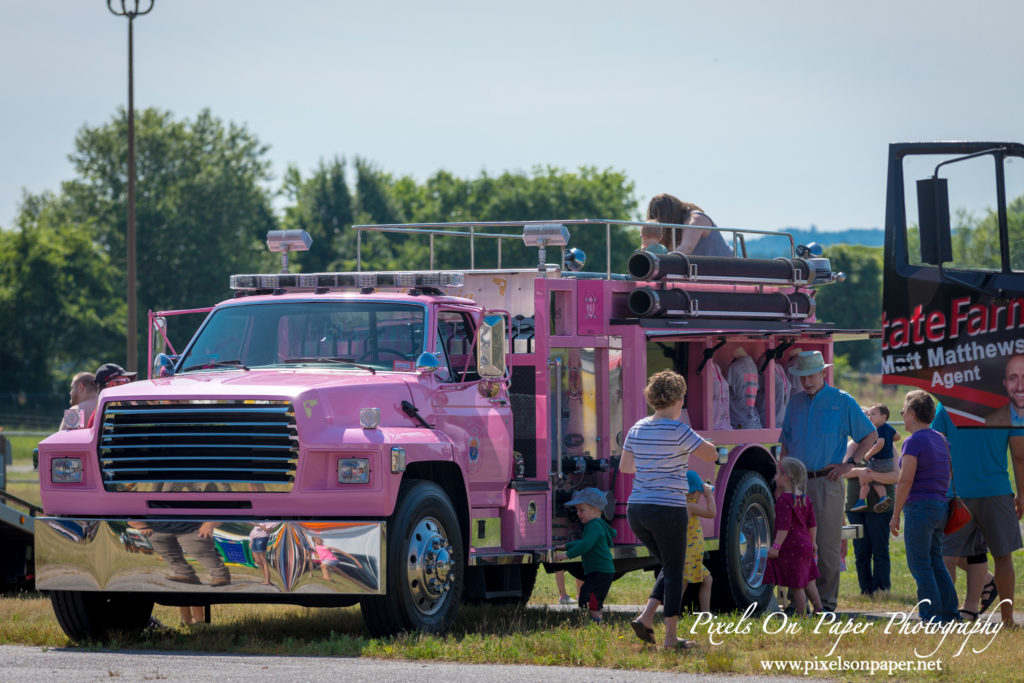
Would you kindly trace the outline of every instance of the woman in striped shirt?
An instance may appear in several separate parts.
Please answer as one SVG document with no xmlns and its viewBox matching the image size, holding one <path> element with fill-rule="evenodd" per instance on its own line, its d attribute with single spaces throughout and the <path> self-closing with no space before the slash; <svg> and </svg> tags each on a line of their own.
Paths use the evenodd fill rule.
<svg viewBox="0 0 1024 683">
<path fill-rule="evenodd" d="M 685 379 L 677 373 L 667 370 L 655 374 L 649 380 L 644 392 L 645 398 L 654 414 L 638 421 L 630 430 L 624 442 L 619 471 L 636 475 L 628 502 L 627 517 L 631 529 L 662 566 L 644 611 L 631 624 L 634 631 L 644 642 L 654 643 L 653 616 L 659 604 L 664 604 L 665 647 L 680 648 L 694 647 L 695 642 L 677 638 L 677 624 L 681 609 L 687 521 L 687 466 L 690 453 L 709 462 L 716 461 L 717 455 L 714 445 L 703 439 L 680 419 L 686 388 Z"/>
</svg>

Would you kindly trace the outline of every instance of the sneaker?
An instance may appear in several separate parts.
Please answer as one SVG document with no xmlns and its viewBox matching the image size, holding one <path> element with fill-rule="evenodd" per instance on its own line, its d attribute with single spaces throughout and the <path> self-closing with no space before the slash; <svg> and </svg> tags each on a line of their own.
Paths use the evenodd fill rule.
<svg viewBox="0 0 1024 683">
<path fill-rule="evenodd" d="M 855 512 L 863 511 L 867 510 L 867 504 L 865 499 L 858 499 L 856 503 L 849 510 Z"/>
<path fill-rule="evenodd" d="M 891 497 L 884 496 L 879 499 L 877 504 L 873 508 L 874 512 L 880 514 L 885 512 L 892 507 L 893 503 Z"/>
<path fill-rule="evenodd" d="M 565 596 L 561 596 L 558 601 L 558 605 L 573 605 L 577 602 L 575 599 L 567 595 Z"/>
</svg>

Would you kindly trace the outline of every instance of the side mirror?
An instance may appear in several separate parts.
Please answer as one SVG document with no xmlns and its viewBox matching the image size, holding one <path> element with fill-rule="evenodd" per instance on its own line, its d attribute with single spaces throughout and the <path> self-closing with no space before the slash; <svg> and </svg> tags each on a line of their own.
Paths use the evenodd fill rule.
<svg viewBox="0 0 1024 683">
<path fill-rule="evenodd" d="M 952 260 L 951 231 L 947 179 L 934 177 L 917 181 L 917 191 L 921 260 L 925 264 L 938 265 Z"/>
<path fill-rule="evenodd" d="M 480 377 L 487 379 L 496 379 L 504 376 L 506 371 L 505 364 L 505 330 L 504 317 L 500 315 L 486 315 L 483 319 L 477 333 L 477 370 Z"/>
<path fill-rule="evenodd" d="M 178 356 L 170 356 L 164 353 L 160 353 L 155 356 L 153 367 L 153 376 L 158 377 L 169 377 L 175 374 L 174 366 Z"/>
<path fill-rule="evenodd" d="M 436 372 L 441 366 L 441 364 L 437 357 L 432 353 L 424 352 L 416 359 L 415 370 L 422 374 L 426 374 Z"/>
</svg>

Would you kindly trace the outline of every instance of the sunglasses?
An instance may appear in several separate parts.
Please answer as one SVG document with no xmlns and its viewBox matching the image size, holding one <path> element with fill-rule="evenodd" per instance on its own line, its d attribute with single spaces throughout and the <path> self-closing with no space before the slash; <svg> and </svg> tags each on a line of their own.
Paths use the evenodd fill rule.
<svg viewBox="0 0 1024 683">
<path fill-rule="evenodd" d="M 103 386 L 106 388 L 127 384 L 132 382 L 133 378 L 125 376 L 122 376 L 111 379 Z"/>
</svg>

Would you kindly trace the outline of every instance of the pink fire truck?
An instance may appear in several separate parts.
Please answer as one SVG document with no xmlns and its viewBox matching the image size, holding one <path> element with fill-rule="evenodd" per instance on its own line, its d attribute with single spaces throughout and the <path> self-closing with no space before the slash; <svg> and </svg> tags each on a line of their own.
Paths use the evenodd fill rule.
<svg viewBox="0 0 1024 683">
<path fill-rule="evenodd" d="M 355 227 L 359 231 L 429 235 L 432 265 L 434 237 L 457 235 L 469 242 L 471 267 L 463 271 L 288 273 L 287 253 L 309 247 L 308 234 L 279 231 L 268 236 L 270 248 L 284 252 L 283 273 L 231 275 L 234 297 L 213 307 L 183 351 L 155 357 L 149 379 L 103 391 L 92 427 L 56 433 L 38 446 L 43 513 L 35 522 L 37 588 L 49 592 L 58 621 L 72 639 L 101 638 L 113 630 L 132 631 L 145 627 L 154 604 L 283 603 L 328 607 L 358 604 L 371 634 L 448 630 L 462 601 L 520 604 L 529 600 L 539 567 L 580 572 L 579 563 L 554 563 L 554 551 L 580 531 L 565 503 L 576 489 L 592 486 L 607 492 L 606 515 L 618 533 L 613 553 L 619 572 L 652 567 L 654 563 L 624 519 L 632 477 L 617 470 L 625 431 L 648 412 L 641 392 L 650 373 L 671 367 L 685 376 L 689 386 L 686 410 L 690 424 L 719 448 L 718 463 L 690 462 L 715 487 L 719 517 L 705 522 L 707 561 L 716 579 L 714 601 L 720 610 L 767 604 L 772 589 L 761 581 L 773 531 L 772 481 L 782 414 L 776 410 L 777 392 L 789 390 L 782 366 L 794 349 L 819 350 L 831 362 L 833 340 L 864 335 L 815 321 L 814 287 L 843 279 L 817 251 L 788 242 L 788 257 L 745 259 L 744 233 L 729 230 L 737 258 L 635 252 L 618 257 L 628 274 L 581 272 L 582 253 L 566 249 L 570 226 L 591 230 L 638 223 L 567 219 L 563 221 Z M 740 355 L 756 359 L 764 410 L 758 425 L 733 428 L 720 414 L 725 369 Z M 516 239 L 539 248 L 539 264 L 526 268 L 502 268 L 475 269 L 474 241 Z M 171 311 L 152 315 L 151 335 L 163 343 Z"/>
</svg>

